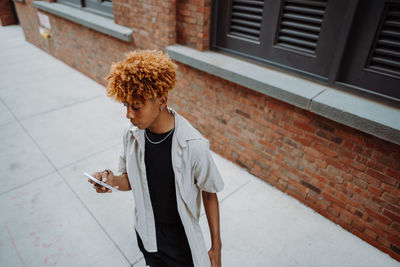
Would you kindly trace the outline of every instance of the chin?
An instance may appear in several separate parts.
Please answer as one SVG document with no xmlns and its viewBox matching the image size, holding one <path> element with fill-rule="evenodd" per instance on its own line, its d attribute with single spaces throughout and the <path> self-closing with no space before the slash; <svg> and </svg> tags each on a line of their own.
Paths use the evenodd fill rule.
<svg viewBox="0 0 400 267">
<path fill-rule="evenodd" d="M 145 129 L 146 128 L 141 125 L 143 124 L 136 124 L 138 125 L 133 125 L 136 127 L 141 130 Z"/>
</svg>

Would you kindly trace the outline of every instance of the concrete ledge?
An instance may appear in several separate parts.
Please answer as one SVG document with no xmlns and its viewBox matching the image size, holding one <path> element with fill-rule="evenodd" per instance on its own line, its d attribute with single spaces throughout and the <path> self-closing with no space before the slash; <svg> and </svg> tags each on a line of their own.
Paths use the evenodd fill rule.
<svg viewBox="0 0 400 267">
<path fill-rule="evenodd" d="M 315 113 L 332 120 L 386 140 L 400 145 L 400 108 L 394 108 L 365 98 L 340 91 L 314 82 L 281 72 L 273 70 L 232 57 L 211 51 L 200 51 L 180 45 L 174 45 L 166 48 L 167 52 L 171 58 L 192 67 L 241 85 L 280 100 Z"/>
<path fill-rule="evenodd" d="M 111 36 L 127 42 L 132 42 L 132 29 L 117 24 L 111 19 L 107 18 L 94 14 L 87 12 L 83 10 L 58 3 L 50 3 L 42 1 L 34 1 L 33 6 L 39 9 L 61 17 L 63 18 L 82 25 L 97 31 Z"/>
<path fill-rule="evenodd" d="M 210 51 L 202 52 L 194 49 L 179 45 L 172 45 L 166 49 L 171 58 L 190 66 L 228 80 L 291 104 L 307 110 L 310 105 L 310 100 L 314 97 L 322 92 L 325 88 L 317 84 L 294 76 L 290 76 L 281 72 L 273 71 L 257 65 L 241 60 L 214 52 Z"/>
<path fill-rule="evenodd" d="M 400 109 L 388 106 L 381 103 L 370 100 L 366 100 L 360 97 L 347 93 L 336 90 L 329 89 L 313 99 L 311 104 L 310 111 L 359 130 L 400 145 Z"/>
</svg>

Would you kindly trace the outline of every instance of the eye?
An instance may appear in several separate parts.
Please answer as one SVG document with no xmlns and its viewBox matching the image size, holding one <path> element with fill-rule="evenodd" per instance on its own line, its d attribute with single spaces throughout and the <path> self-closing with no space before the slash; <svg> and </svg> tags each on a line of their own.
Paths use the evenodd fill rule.
<svg viewBox="0 0 400 267">
<path fill-rule="evenodd" d="M 136 107 L 132 106 L 132 109 L 136 111 L 140 109 L 140 107 Z"/>
</svg>

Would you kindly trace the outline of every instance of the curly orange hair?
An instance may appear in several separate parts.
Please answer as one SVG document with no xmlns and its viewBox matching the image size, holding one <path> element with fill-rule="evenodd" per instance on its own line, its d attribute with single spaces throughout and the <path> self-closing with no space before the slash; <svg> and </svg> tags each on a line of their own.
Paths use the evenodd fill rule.
<svg viewBox="0 0 400 267">
<path fill-rule="evenodd" d="M 115 99 L 116 101 L 133 105 L 139 101 L 144 102 L 148 99 L 153 99 L 162 96 L 169 94 L 167 93 L 174 88 L 176 81 L 176 71 L 177 67 L 168 56 L 161 51 L 153 50 L 136 50 L 127 53 L 126 57 L 123 61 L 114 63 L 112 64 L 109 75 L 105 79 L 109 81 L 107 88 L 107 95 Z"/>
</svg>

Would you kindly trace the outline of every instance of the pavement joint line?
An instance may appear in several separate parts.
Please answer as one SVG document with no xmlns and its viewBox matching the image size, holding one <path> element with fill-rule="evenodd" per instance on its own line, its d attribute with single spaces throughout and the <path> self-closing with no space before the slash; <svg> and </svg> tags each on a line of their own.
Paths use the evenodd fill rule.
<svg viewBox="0 0 400 267">
<path fill-rule="evenodd" d="M 37 177 L 25 183 L 21 184 L 6 191 L 2 192 L 0 192 L 0 197 L 9 193 L 22 187 L 27 186 L 30 184 L 31 184 L 36 181 L 43 179 L 48 176 L 52 174 L 57 173 L 57 172 L 55 169 L 54 171 L 47 173 L 43 175 Z"/>
<path fill-rule="evenodd" d="M 89 102 L 93 100 L 97 99 L 101 97 L 105 97 L 102 95 L 98 95 L 100 96 L 97 96 L 83 100 L 68 104 L 61 106 L 57 108 L 54 108 L 47 110 L 39 112 L 40 113 L 33 114 L 23 117 L 19 118 L 22 120 L 34 118 L 41 115 L 61 110 L 78 105 Z"/>
<path fill-rule="evenodd" d="M 139 262 L 143 259 L 143 256 L 140 256 L 135 262 L 131 264 L 131 267 L 133 267 Z"/>
<path fill-rule="evenodd" d="M 50 159 L 30 133 L 27 130 L 16 116 L 0 96 L 0 100 L 9 111 L 15 119 L 16 121 L 22 128 L 31 139 L 43 155 L 48 161 L 55 171 L 61 178 L 78 200 L 81 204 L 87 211 L 89 214 L 96 222 L 106 235 L 111 241 L 119 251 L 128 263 L 130 264 L 129 260 L 125 254 L 121 249 L 119 246 L 106 230 L 96 217 L 85 204 L 79 196 L 73 189 L 62 174 L 61 174 L 59 170 Z"/>
<path fill-rule="evenodd" d="M 224 201 L 230 197 L 238 191 L 240 190 L 252 182 L 254 181 L 250 180 L 248 181 L 247 182 L 243 184 L 239 187 L 226 196 L 225 198 L 221 199 L 220 203 L 219 201 L 220 204 L 224 202 Z"/>
</svg>

